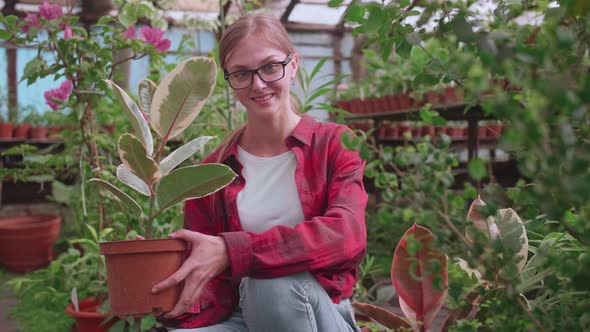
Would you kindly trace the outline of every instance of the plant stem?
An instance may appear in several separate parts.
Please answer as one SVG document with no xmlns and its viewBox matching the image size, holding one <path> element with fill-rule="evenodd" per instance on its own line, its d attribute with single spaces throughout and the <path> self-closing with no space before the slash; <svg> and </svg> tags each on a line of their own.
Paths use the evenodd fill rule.
<svg viewBox="0 0 590 332">
<path fill-rule="evenodd" d="M 542 331 L 542 332 L 546 331 L 543 326 L 536 318 L 532 313 L 527 307 L 520 296 L 518 296 L 516 300 L 519 305 L 530 320 L 535 324 L 537 329 L 536 331 Z"/>
</svg>

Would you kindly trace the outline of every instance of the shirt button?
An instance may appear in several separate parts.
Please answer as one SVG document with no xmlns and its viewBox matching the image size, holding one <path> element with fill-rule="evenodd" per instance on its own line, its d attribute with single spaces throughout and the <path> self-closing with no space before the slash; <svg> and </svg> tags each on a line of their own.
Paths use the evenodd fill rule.
<svg viewBox="0 0 590 332">
<path fill-rule="evenodd" d="M 240 179 L 238 178 L 234 180 L 234 184 L 239 185 L 242 183 Z"/>
</svg>

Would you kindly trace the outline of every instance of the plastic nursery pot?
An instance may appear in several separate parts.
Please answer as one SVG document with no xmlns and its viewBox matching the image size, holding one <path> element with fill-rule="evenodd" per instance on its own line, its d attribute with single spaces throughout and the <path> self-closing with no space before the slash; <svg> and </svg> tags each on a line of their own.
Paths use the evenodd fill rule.
<svg viewBox="0 0 590 332">
<path fill-rule="evenodd" d="M 100 253 L 105 256 L 107 275 L 107 282 L 112 314 L 117 315 L 140 315 L 152 313 L 158 315 L 171 310 L 178 302 L 182 288 L 182 284 L 165 290 L 153 295 L 151 291 L 153 286 L 167 278 L 179 269 L 187 256 L 187 246 L 184 241 L 177 239 L 158 239 L 153 240 L 119 241 L 100 243 Z"/>
<path fill-rule="evenodd" d="M 61 217 L 52 215 L 33 215 L 29 216 L 13 216 L 0 218 L 0 263 L 5 266 L 7 270 L 16 273 L 23 273 L 32 271 L 47 266 L 53 258 L 53 244 L 57 239 L 60 231 Z"/>
<path fill-rule="evenodd" d="M 114 318 L 106 322 L 102 326 L 101 323 L 112 314 L 108 313 L 101 313 L 97 311 L 100 305 L 100 303 L 94 298 L 88 298 L 80 301 L 79 306 L 80 311 L 76 311 L 72 303 L 66 307 L 66 313 L 76 320 L 76 325 L 73 331 L 80 332 L 107 332 L 109 328 L 118 319 Z"/>
<path fill-rule="evenodd" d="M 9 122 L 0 122 L 0 139 L 4 138 L 4 139 L 13 137 L 13 123 Z"/>
</svg>

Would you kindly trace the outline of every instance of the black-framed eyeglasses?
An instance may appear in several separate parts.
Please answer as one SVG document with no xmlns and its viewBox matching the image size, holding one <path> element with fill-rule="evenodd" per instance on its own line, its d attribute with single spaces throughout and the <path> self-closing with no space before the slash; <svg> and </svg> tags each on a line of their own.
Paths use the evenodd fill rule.
<svg viewBox="0 0 590 332">
<path fill-rule="evenodd" d="M 290 53 L 285 60 L 279 62 L 267 64 L 252 70 L 242 70 L 225 74 L 224 77 L 232 89 L 237 90 L 244 89 L 250 86 L 253 82 L 254 73 L 264 82 L 269 83 L 277 81 L 283 78 L 285 74 L 285 66 L 292 60 L 292 56 Z"/>
</svg>

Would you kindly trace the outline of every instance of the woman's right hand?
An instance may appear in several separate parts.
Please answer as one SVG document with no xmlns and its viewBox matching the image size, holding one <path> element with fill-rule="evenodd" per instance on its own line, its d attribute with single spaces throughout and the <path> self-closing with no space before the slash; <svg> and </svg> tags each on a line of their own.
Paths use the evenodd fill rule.
<svg viewBox="0 0 590 332">
<path fill-rule="evenodd" d="M 189 257 L 177 271 L 165 280 L 157 284 L 152 288 L 152 292 L 156 293 L 176 285 L 184 280 L 184 287 L 181 295 L 179 301 L 172 310 L 164 315 L 164 318 L 173 318 L 181 315 L 188 311 L 193 304 L 198 300 L 202 290 L 209 281 L 222 272 L 229 266 L 229 260 L 225 241 L 220 237 L 207 235 L 197 232 L 182 229 L 169 235 L 170 238 L 181 239 L 188 243 L 191 248 L 191 253 Z"/>
</svg>

